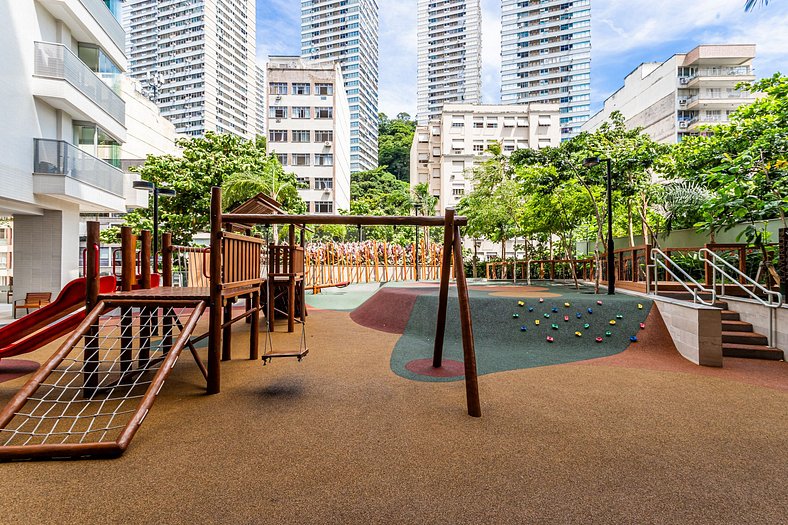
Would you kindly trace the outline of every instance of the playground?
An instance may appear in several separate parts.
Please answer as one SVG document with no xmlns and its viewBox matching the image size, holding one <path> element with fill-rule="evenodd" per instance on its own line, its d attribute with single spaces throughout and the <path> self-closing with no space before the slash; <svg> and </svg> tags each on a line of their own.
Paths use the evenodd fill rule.
<svg viewBox="0 0 788 525">
<path fill-rule="evenodd" d="M 291 226 L 286 246 L 269 245 L 267 271 L 261 277 L 260 254 L 265 242 L 232 225 L 291 224 L 294 218 L 272 214 L 223 214 L 215 208 L 210 251 L 175 246 L 165 237 L 163 275 L 151 274 L 149 235 L 143 234 L 138 255 L 132 242 L 125 242 L 119 291 L 97 277 L 86 252 L 86 277 L 71 291 L 1 334 L 0 387 L 3 460 L 114 457 L 111 461 L 15 461 L 3 464 L 1 497 L 17 514 L 5 513 L 3 523 L 124 522 L 360 523 L 375 522 L 447 523 L 602 522 L 780 523 L 788 513 L 785 480 L 788 463 L 779 452 L 788 444 L 788 370 L 784 361 L 726 358 L 723 367 L 701 367 L 680 356 L 654 300 L 638 294 L 600 295 L 562 283 L 505 284 L 469 281 L 449 269 L 459 262 L 459 218 L 385 218 L 391 221 L 443 221 L 445 228 L 438 280 L 352 284 L 305 293 L 302 243 Z M 171 286 L 184 253 L 194 266 L 186 269 L 188 287 Z M 40 323 L 54 312 L 77 312 L 50 325 Z M 303 216 L 301 220 L 341 220 Z M 74 311 L 80 299 L 89 307 Z"/>
</svg>

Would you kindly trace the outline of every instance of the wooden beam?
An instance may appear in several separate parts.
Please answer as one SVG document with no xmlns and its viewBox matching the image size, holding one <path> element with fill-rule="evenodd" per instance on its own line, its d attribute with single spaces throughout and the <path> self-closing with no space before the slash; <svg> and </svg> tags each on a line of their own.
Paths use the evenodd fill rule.
<svg viewBox="0 0 788 525">
<path fill-rule="evenodd" d="M 223 315 L 221 287 L 222 279 L 222 225 L 221 188 L 213 187 L 211 194 L 211 226 L 210 249 L 210 285 L 209 289 L 210 295 L 208 356 L 208 373 L 207 390 L 209 394 L 215 394 L 220 392 L 221 380 L 221 374 L 222 320 Z"/>
<path fill-rule="evenodd" d="M 445 330 L 448 293 L 452 252 L 454 229 L 454 223 L 453 221 L 455 212 L 453 208 L 447 208 L 445 217 L 444 232 L 444 249 L 442 258 L 440 288 L 436 329 L 434 345 L 433 367 L 438 368 L 442 366 L 442 358 Z"/>
<path fill-rule="evenodd" d="M 406 216 L 373 216 L 329 215 L 291 215 L 251 214 L 247 215 L 241 214 L 224 214 L 222 218 L 223 222 L 246 224 L 294 224 L 298 225 L 309 224 L 369 225 L 423 226 L 442 226 L 446 223 L 444 217 Z M 467 217 L 455 216 L 454 223 L 461 226 L 467 225 Z"/>
<path fill-rule="evenodd" d="M 478 382 L 472 323 L 467 284 L 462 257 L 461 235 L 459 226 L 455 226 L 453 243 L 454 249 L 455 274 L 458 294 L 464 359 L 466 394 L 468 414 L 473 417 L 481 417 L 481 412 L 478 388 Z"/>
</svg>

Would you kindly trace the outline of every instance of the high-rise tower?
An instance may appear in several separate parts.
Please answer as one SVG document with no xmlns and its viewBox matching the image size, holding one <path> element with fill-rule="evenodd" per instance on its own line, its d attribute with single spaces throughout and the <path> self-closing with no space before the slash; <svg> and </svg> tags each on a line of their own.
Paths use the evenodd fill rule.
<svg viewBox="0 0 788 525">
<path fill-rule="evenodd" d="M 377 0 L 302 0 L 302 39 L 301 56 L 312 61 L 335 60 L 341 64 L 350 110 L 350 172 L 369 170 L 377 166 L 378 160 L 378 23 L 379 17 Z"/>
<path fill-rule="evenodd" d="M 502 38 L 501 47 L 502 65 L 501 100 L 503 104 L 540 102 L 557 103 L 560 107 L 560 122 L 562 139 L 570 138 L 579 132 L 582 125 L 590 117 L 591 13 L 590 0 L 502 0 Z"/>
<path fill-rule="evenodd" d="M 127 34 L 127 52 L 129 59 L 129 74 L 147 88 L 150 96 L 180 133 L 199 136 L 208 131 L 234 134 L 250 138 L 255 135 L 257 123 L 257 105 L 255 0 L 191 0 L 187 1 L 127 0 L 124 6 L 124 23 Z"/>
<path fill-rule="evenodd" d="M 449 103 L 481 103 L 481 10 L 479 0 L 418 0 L 417 30 L 418 54 L 417 89 L 417 104 L 418 120 L 421 125 L 440 114 L 443 105 Z"/>
</svg>

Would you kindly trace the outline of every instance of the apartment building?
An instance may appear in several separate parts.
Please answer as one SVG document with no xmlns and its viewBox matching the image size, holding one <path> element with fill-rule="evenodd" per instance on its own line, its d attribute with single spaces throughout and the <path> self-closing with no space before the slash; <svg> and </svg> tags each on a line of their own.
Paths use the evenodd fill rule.
<svg viewBox="0 0 788 525">
<path fill-rule="evenodd" d="M 674 55 L 664 62 L 642 63 L 626 77 L 623 86 L 605 100 L 604 107 L 584 124 L 583 131 L 593 131 L 609 118 L 613 111 L 621 111 L 629 128 L 640 127 L 656 141 L 664 143 L 676 143 L 686 135 L 699 134 L 701 126 L 727 122 L 730 114 L 740 105 L 751 103 L 757 95 L 736 89 L 737 83 L 755 80 L 752 64 L 755 56 L 755 44 L 733 45 L 701 45 L 688 52 Z"/>
<path fill-rule="evenodd" d="M 0 63 L 4 66 L 0 79 L 0 110 L 6 123 L 0 130 L 0 217 L 13 217 L 13 275 L 15 296 L 22 297 L 29 291 L 59 291 L 65 283 L 79 275 L 79 226 L 81 213 L 110 213 L 126 211 L 126 176 L 120 169 L 121 146 L 126 139 L 126 108 L 120 93 L 120 78 L 126 67 L 123 30 L 117 19 L 119 2 L 115 0 L 21 0 L 13 2 L 0 2 L 0 19 L 4 20 L 4 30 L 0 32 Z M 6 267 L 11 264 L 6 254 Z"/>
<path fill-rule="evenodd" d="M 579 134 L 582 125 L 590 116 L 591 14 L 590 0 L 502 0 L 501 61 L 501 100 L 502 104 L 541 103 L 559 104 L 560 109 L 560 127 L 562 141 Z"/>
<path fill-rule="evenodd" d="M 257 89 L 255 0 L 126 0 L 124 7 L 124 25 L 128 34 L 127 49 L 129 60 L 129 75 L 148 89 L 163 115 L 175 125 L 178 133 L 201 137 L 207 131 L 230 133 L 252 139 L 257 131 L 257 104 L 255 98 Z"/>
<path fill-rule="evenodd" d="M 267 145 L 269 152 L 274 152 L 287 172 L 293 172 L 307 188 L 299 190 L 311 213 L 337 213 L 341 210 L 349 210 L 350 202 L 351 122 L 348 99 L 344 86 L 341 66 L 335 61 L 314 62 L 295 56 L 270 56 L 266 71 L 267 89 L 265 103 L 267 110 Z"/>
<path fill-rule="evenodd" d="M 444 103 L 464 103 L 477 104 L 481 102 L 481 9 L 479 0 L 418 0 L 417 13 L 417 117 L 419 124 L 426 125 L 429 120 L 438 116 Z"/>
<path fill-rule="evenodd" d="M 443 106 L 441 114 L 426 125 L 417 127 L 412 145 L 410 179 L 411 186 L 421 183 L 428 183 L 432 195 L 439 199 L 437 210 L 443 215 L 447 207 L 455 206 L 465 194 L 472 190 L 470 170 L 489 155 L 486 148 L 494 143 L 500 143 L 505 154 L 524 148 L 534 149 L 560 145 L 559 105 L 534 103 L 526 105 L 488 105 L 448 104 Z"/>
<path fill-rule="evenodd" d="M 301 54 L 303 58 L 314 61 L 336 60 L 341 64 L 350 110 L 350 168 L 352 173 L 376 168 L 378 161 L 378 33 L 379 16 L 377 0 L 303 0 L 301 22 L 302 33 Z"/>
<path fill-rule="evenodd" d="M 265 117 L 266 113 L 265 106 L 266 91 L 265 76 L 265 70 L 257 64 L 256 69 L 256 76 L 257 80 L 256 89 L 256 98 L 255 103 L 257 104 L 256 117 L 256 134 L 260 136 L 265 136 Z"/>
</svg>

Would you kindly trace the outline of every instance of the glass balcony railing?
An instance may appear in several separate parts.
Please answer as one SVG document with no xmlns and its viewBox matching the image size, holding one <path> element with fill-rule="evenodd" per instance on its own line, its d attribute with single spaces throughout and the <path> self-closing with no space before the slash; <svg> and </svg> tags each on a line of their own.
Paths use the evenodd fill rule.
<svg viewBox="0 0 788 525">
<path fill-rule="evenodd" d="M 118 196 L 123 196 L 123 172 L 114 166 L 83 151 L 66 141 L 50 139 L 34 139 L 34 173 L 44 175 L 60 175 L 69 177 Z"/>
<path fill-rule="evenodd" d="M 41 42 L 35 42 L 34 74 L 40 77 L 64 80 L 107 112 L 114 119 L 122 125 L 125 125 L 125 104 L 121 98 L 68 48 L 61 44 Z"/>
<path fill-rule="evenodd" d="M 123 50 L 125 46 L 125 33 L 120 23 L 121 13 L 120 0 L 79 0 L 101 26 L 119 49 Z"/>
</svg>

